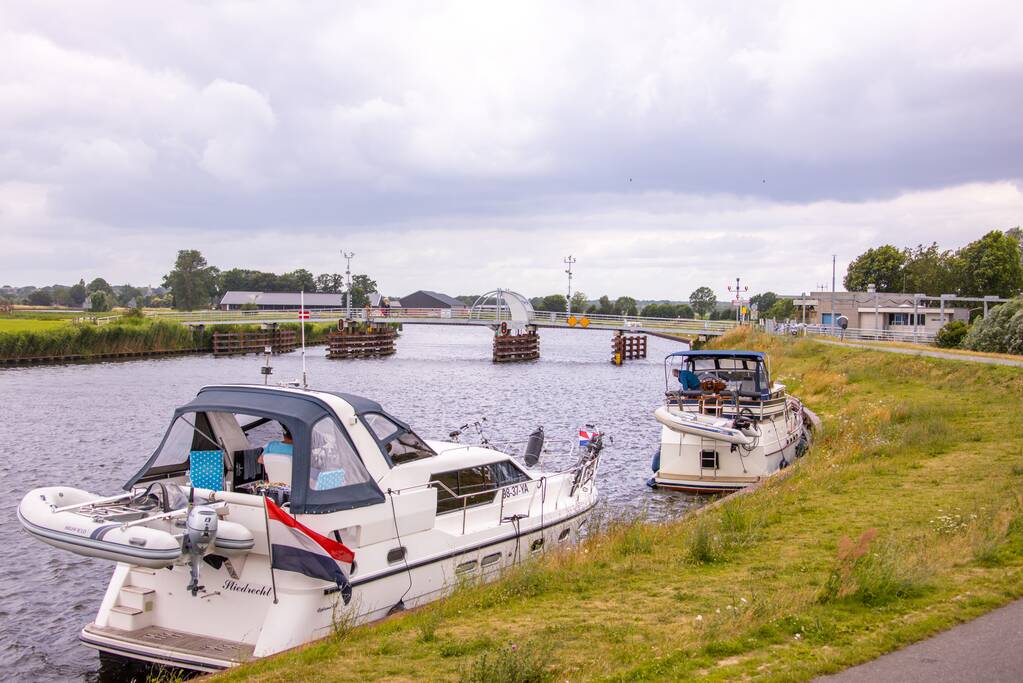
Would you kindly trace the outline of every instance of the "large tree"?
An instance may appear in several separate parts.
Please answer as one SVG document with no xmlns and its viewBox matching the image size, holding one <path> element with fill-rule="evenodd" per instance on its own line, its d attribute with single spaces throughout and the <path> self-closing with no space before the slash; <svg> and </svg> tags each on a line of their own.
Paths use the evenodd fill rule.
<svg viewBox="0 0 1023 683">
<path fill-rule="evenodd" d="M 295 292 L 313 292 L 317 290 L 316 282 L 312 273 L 305 269 L 299 269 L 279 276 L 278 285 L 282 287 L 282 291 Z"/>
<path fill-rule="evenodd" d="M 751 305 L 756 307 L 760 315 L 765 315 L 778 300 L 777 294 L 770 291 L 760 293 L 751 297 L 750 302 Z"/>
<path fill-rule="evenodd" d="M 887 244 L 879 247 L 869 249 L 851 262 L 843 281 L 846 291 L 866 291 L 868 284 L 874 284 L 879 292 L 894 292 L 901 291 L 903 287 L 903 268 L 906 261 L 906 254 L 895 247 Z"/>
<path fill-rule="evenodd" d="M 943 293 L 953 293 L 956 288 L 956 279 L 954 271 L 954 254 L 950 251 L 940 249 L 936 242 L 927 247 L 919 245 L 914 249 L 907 249 L 903 252 L 906 258 L 903 268 L 903 290 L 907 292 L 922 293 L 932 296 L 937 296 Z"/>
<path fill-rule="evenodd" d="M 52 290 L 48 288 L 43 288 L 41 289 L 37 289 L 28 295 L 27 300 L 29 304 L 37 306 L 51 306 L 53 303 L 53 299 Z"/>
<path fill-rule="evenodd" d="M 87 295 L 87 290 L 84 279 L 80 279 L 79 283 L 71 287 L 69 291 L 69 295 L 72 305 L 77 306 L 81 306 L 83 305 Z"/>
<path fill-rule="evenodd" d="M 365 274 L 352 275 L 351 300 L 351 306 L 357 308 L 361 308 L 369 305 L 369 295 L 377 290 L 377 282 Z"/>
<path fill-rule="evenodd" d="M 1023 261 L 1021 263 L 1020 244 L 1014 237 L 997 230 L 993 230 L 958 251 L 955 258 L 960 294 L 976 296 L 995 295 L 1002 297 L 1012 297 L 1023 291 Z"/>
<path fill-rule="evenodd" d="M 575 313 L 585 313 L 589 305 L 586 294 L 580 291 L 576 291 L 571 298 L 571 310 Z"/>
<path fill-rule="evenodd" d="M 170 288 L 174 301 L 174 307 L 179 310 L 193 310 L 207 306 L 218 291 L 219 279 L 219 269 L 209 265 L 198 250 L 182 250 L 178 252 L 174 268 L 163 278 L 163 286 Z"/>
<path fill-rule="evenodd" d="M 111 287 L 104 278 L 97 277 L 87 285 L 86 289 L 90 293 L 98 291 L 103 291 L 113 296 L 114 293 Z"/>
<path fill-rule="evenodd" d="M 627 296 L 622 296 L 617 298 L 614 304 L 614 312 L 616 315 L 631 316 L 637 316 L 638 314 L 637 302 L 634 298 Z"/>
<path fill-rule="evenodd" d="M 317 276 L 315 280 L 316 287 L 316 291 L 324 293 L 339 293 L 343 291 L 345 286 L 344 276 L 339 273 L 325 273 Z"/>
<path fill-rule="evenodd" d="M 706 317 L 715 309 L 717 302 L 716 296 L 711 288 L 703 286 L 693 291 L 689 298 L 690 304 L 697 314 L 702 317 Z"/>
</svg>

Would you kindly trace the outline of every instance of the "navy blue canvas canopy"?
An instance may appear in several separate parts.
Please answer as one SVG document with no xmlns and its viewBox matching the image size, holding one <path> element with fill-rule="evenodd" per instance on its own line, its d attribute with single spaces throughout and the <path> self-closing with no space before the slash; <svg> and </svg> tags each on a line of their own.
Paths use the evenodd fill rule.
<svg viewBox="0 0 1023 683">
<path fill-rule="evenodd" d="M 384 502 L 384 495 L 373 480 L 326 490 L 312 490 L 309 485 L 310 459 L 313 426 L 325 418 L 331 419 L 345 438 L 352 441 L 332 410 L 325 402 L 313 395 L 252 386 L 210 386 L 202 389 L 192 401 L 176 409 L 172 425 L 180 416 L 192 413 L 225 412 L 275 420 L 287 428 L 293 438 L 291 506 L 292 514 L 326 513 Z M 357 412 L 371 410 L 382 412 L 376 402 L 353 395 L 336 394 L 354 407 Z M 142 468 L 124 487 L 127 491 L 149 473 L 167 438 L 166 434 L 160 445 Z"/>
<path fill-rule="evenodd" d="M 679 357 L 684 356 L 688 357 L 721 358 L 747 358 L 764 360 L 765 356 L 764 352 L 760 352 L 741 350 L 684 350 L 671 353 L 665 358 Z"/>
</svg>

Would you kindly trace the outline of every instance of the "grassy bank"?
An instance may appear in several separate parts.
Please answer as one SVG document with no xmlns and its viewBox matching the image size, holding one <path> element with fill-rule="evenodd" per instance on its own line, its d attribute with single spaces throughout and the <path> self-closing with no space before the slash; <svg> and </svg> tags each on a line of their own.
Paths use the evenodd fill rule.
<svg viewBox="0 0 1023 683">
<path fill-rule="evenodd" d="M 785 477 L 699 515 L 660 525 L 621 521 L 575 550 L 551 555 L 513 571 L 496 584 L 460 587 L 450 599 L 368 627 L 339 630 L 334 638 L 220 675 L 219 681 L 415 680 L 516 681 L 538 680 L 669 680 L 698 675 L 704 680 L 803 680 L 866 660 L 989 610 L 1023 594 L 1023 505 L 1018 492 L 1023 481 L 1023 440 L 1017 428 L 1023 408 L 1023 370 L 820 345 L 812 341 L 748 336 L 739 330 L 715 344 L 770 351 L 774 373 L 823 418 L 825 427 L 808 456 Z"/>
<path fill-rule="evenodd" d="M 89 324 L 74 325 L 57 321 L 14 320 L 15 323 L 35 323 L 31 327 L 8 331 L 0 326 L 0 359 L 81 357 L 150 352 L 167 352 L 196 350 L 203 351 L 212 350 L 213 334 L 257 330 L 258 326 L 240 325 L 211 326 L 202 330 L 187 327 L 178 323 L 149 320 L 127 316 L 122 321 L 100 326 Z M 307 344 L 323 343 L 333 325 L 327 324 L 306 323 Z M 285 323 L 280 328 L 299 331 L 299 323 Z"/>
</svg>

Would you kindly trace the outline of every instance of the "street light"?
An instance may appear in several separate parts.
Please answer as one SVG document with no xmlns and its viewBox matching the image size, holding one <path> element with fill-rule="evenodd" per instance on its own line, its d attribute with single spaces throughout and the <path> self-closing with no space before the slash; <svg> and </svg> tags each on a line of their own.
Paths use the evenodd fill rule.
<svg viewBox="0 0 1023 683">
<path fill-rule="evenodd" d="M 351 320 L 351 282 L 350 261 L 356 255 L 352 252 L 347 252 L 341 249 L 341 254 L 346 260 L 346 320 Z"/>
<path fill-rule="evenodd" d="M 876 335 L 880 330 L 879 321 L 879 312 L 878 293 L 875 284 L 872 283 L 867 285 L 867 293 L 874 293 L 875 307 L 875 319 L 874 321 L 875 331 Z"/>
<path fill-rule="evenodd" d="M 566 301 L 566 314 L 571 317 L 571 302 L 572 292 L 571 288 L 572 276 L 572 266 L 576 261 L 571 254 L 562 260 L 567 266 L 566 272 L 568 277 L 568 293 Z"/>
</svg>

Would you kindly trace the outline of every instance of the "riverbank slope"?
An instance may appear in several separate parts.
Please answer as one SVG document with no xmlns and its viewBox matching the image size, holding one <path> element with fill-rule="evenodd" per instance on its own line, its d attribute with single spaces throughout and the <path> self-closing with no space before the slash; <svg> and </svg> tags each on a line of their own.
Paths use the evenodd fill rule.
<svg viewBox="0 0 1023 683">
<path fill-rule="evenodd" d="M 736 331 L 715 342 L 715 346 L 769 351 L 774 374 L 821 416 L 825 426 L 812 449 L 790 475 L 701 514 L 665 524 L 617 522 L 575 551 L 551 554 L 514 571 L 493 585 L 461 587 L 450 599 L 368 627 L 349 629 L 340 623 L 332 639 L 219 675 L 222 680 L 653 680 L 665 680 L 700 674 L 707 680 L 803 680 L 867 660 L 997 607 L 1023 594 L 1023 504 L 1018 493 L 1023 482 L 1023 435 L 1018 430 L 1023 404 L 1023 370 L 881 353 Z M 637 480 L 637 495 L 648 495 Z"/>
</svg>

